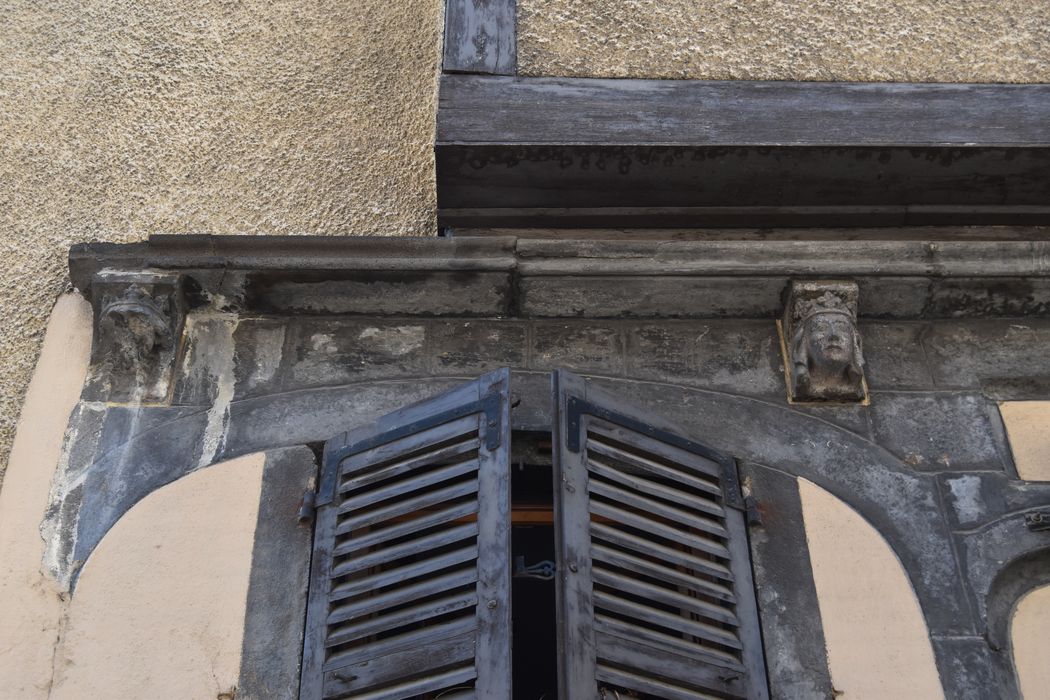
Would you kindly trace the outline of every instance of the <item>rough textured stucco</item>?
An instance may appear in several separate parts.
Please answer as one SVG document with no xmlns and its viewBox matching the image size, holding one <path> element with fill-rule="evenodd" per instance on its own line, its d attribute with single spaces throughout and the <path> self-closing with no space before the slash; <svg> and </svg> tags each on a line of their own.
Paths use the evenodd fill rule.
<svg viewBox="0 0 1050 700">
<path fill-rule="evenodd" d="M 961 2 L 906 0 L 518 0 L 519 72 L 534 75 L 698 79 L 991 82 L 1050 82 L 1050 3 L 1042 0 L 965 0 Z"/>
<path fill-rule="evenodd" d="M 427 234 L 434 230 L 433 118 L 441 32 L 442 0 L 322 2 L 195 0 L 147 3 L 106 0 L 38 2 L 15 0 L 5 3 L 0 30 L 0 96 L 0 298 L 0 457 L 3 469 L 23 395 L 52 302 L 65 285 L 65 257 L 70 243 L 89 240 L 130 241 L 152 233 Z"/>
<path fill-rule="evenodd" d="M 160 698 L 234 698 L 240 669 L 246 603 L 265 455 L 258 453 L 200 470 L 152 493 L 127 513 L 109 532 L 85 564 L 69 608 L 62 641 L 56 652 L 54 685 L 49 697 L 53 700 Z"/>
<path fill-rule="evenodd" d="M 1010 447 L 1019 477 L 1026 480 L 1050 481 L 1050 401 L 1018 401 L 1000 403 L 1000 409 L 1003 421 L 1007 431 Z"/>
<path fill-rule="evenodd" d="M 860 699 L 883 698 L 921 698 L 932 700 L 943 696 L 926 625 L 913 590 L 898 558 L 878 532 L 855 511 L 832 494 L 807 479 L 799 479 L 799 487 L 806 534 L 827 648 L 831 679 L 839 697 Z"/>
<path fill-rule="evenodd" d="M 1012 622 L 1011 629 L 1014 663 L 1020 683 L 1022 695 L 1026 700 L 1036 700 L 1045 695 L 1050 684 L 1050 666 L 1047 662 L 1045 639 L 1047 629 L 1050 629 L 1050 585 L 1035 590 L 1029 593 L 1018 603 Z"/>
<path fill-rule="evenodd" d="M 51 482 L 61 455 L 68 417 L 77 400 L 88 369 L 91 341 L 91 308 L 79 295 L 62 295 L 51 316 L 39 361 L 26 397 L 5 483 L 0 491 L 0 665 L 0 698 L 46 698 L 51 683 L 53 650 L 58 638 L 65 598 L 62 587 L 43 571 L 41 564 L 45 543 L 36 533 L 48 506 Z"/>
</svg>

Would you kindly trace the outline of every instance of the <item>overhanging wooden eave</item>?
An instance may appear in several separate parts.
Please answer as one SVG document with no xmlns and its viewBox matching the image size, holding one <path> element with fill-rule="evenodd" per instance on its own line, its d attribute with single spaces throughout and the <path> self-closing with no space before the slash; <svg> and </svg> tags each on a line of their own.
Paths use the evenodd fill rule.
<svg viewBox="0 0 1050 700">
<path fill-rule="evenodd" d="M 436 147 L 439 224 L 446 227 L 602 227 L 775 226 L 1036 225 L 1050 223 L 1050 85 L 835 83 L 624 80 L 508 77 L 446 74 L 441 79 Z"/>
</svg>

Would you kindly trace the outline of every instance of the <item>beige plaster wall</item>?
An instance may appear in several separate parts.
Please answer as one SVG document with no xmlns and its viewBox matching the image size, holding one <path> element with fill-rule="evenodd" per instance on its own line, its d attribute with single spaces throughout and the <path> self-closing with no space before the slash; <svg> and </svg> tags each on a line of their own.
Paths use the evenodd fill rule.
<svg viewBox="0 0 1050 700">
<path fill-rule="evenodd" d="M 944 698 L 926 625 L 918 601 L 899 560 L 881 535 L 855 511 L 832 494 L 808 480 L 798 479 L 805 529 L 826 644 L 831 679 L 839 697 L 848 700 L 877 700 L 893 698 L 919 698 L 930 700 Z"/>
<path fill-rule="evenodd" d="M 1022 598 L 1015 610 L 1011 626 L 1014 665 L 1018 676 L 1022 697 L 1026 700 L 1038 700 L 1046 697 L 1050 688 L 1050 669 L 1046 649 L 1047 630 L 1050 630 L 1050 585 L 1032 591 Z"/>
<path fill-rule="evenodd" d="M 529 75 L 702 79 L 993 82 L 1050 82 L 1050 3 L 1045 0 L 726 0 L 519 0 L 519 70 Z"/>
<path fill-rule="evenodd" d="M 431 234 L 435 228 L 432 144 L 443 0 L 317 0 L 178 1 L 132 2 L 125 0 L 7 0 L 0 17 L 0 213 L 0 315 L 0 477 L 4 468 L 18 413 L 52 303 L 65 286 L 65 257 L 69 245 L 82 240 L 132 241 L 152 233 L 365 234 Z"/>
<path fill-rule="evenodd" d="M 1050 401 L 1017 401 L 1000 403 L 1000 410 L 1006 429 L 1011 450 L 1020 479 L 1039 481 L 1050 481 Z"/>
<path fill-rule="evenodd" d="M 171 698 L 234 698 L 239 674 L 245 612 L 265 455 L 258 453 L 202 469 L 152 493 L 136 505 L 113 526 L 85 564 L 69 607 L 61 643 L 56 652 L 54 685 L 48 700 Z"/>
<path fill-rule="evenodd" d="M 75 294 L 60 296 L 49 321 L 37 367 L 27 393 L 5 482 L 0 490 L 0 698 L 46 698 L 51 684 L 54 648 L 58 639 L 65 598 L 62 588 L 45 573 L 42 562 L 45 544 L 37 531 L 48 507 L 51 481 L 60 458 L 67 420 L 79 397 L 89 363 L 91 336 L 91 311 L 88 303 Z"/>
</svg>

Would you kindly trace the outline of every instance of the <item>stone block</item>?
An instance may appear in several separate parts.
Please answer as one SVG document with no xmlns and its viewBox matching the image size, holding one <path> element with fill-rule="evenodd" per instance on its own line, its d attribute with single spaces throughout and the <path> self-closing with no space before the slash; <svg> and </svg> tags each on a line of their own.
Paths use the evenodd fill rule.
<svg viewBox="0 0 1050 700">
<path fill-rule="evenodd" d="M 478 374 L 502 367 L 524 367 L 526 363 L 526 350 L 527 328 L 525 323 L 514 321 L 434 321 L 427 326 L 426 338 L 434 369 L 437 374 Z"/>
<path fill-rule="evenodd" d="M 779 344 L 775 323 L 770 321 L 723 321 L 679 323 L 643 324 L 627 331 L 628 375 L 640 379 L 676 383 L 745 395 L 783 397 L 785 390 Z"/>
<path fill-rule="evenodd" d="M 234 333 L 235 357 L 234 365 L 235 381 L 235 395 L 239 398 L 264 395 L 280 390 L 281 374 L 285 351 L 288 323 L 286 319 L 244 319 L 239 322 Z"/>
<path fill-rule="evenodd" d="M 872 392 L 871 411 L 875 440 L 915 469 L 926 471 L 971 470 L 1003 470 L 1006 452 L 1004 432 L 994 404 L 979 394 Z"/>
<path fill-rule="evenodd" d="M 933 386 L 932 376 L 927 365 L 921 341 L 925 325 L 918 323 L 872 323 L 860 323 L 860 329 L 865 361 L 865 373 L 869 388 L 874 390 L 913 389 L 927 389 Z"/>
<path fill-rule="evenodd" d="M 520 307 L 522 315 L 535 317 L 662 318 L 723 318 L 727 317 L 772 318 L 780 311 L 780 295 L 787 282 L 786 278 L 766 277 L 669 277 L 665 278 L 617 277 L 524 277 L 520 283 Z"/>
<path fill-rule="evenodd" d="M 1004 386 L 1020 386 L 1018 381 L 1027 378 L 1037 380 L 1050 376 L 1050 321 L 1039 319 L 997 319 L 935 323 L 931 325 L 923 341 L 934 380 L 939 387 L 976 387 L 989 383 Z"/>
<path fill-rule="evenodd" d="M 323 321 L 305 320 L 294 322 L 289 330 L 286 387 L 296 389 L 340 385 L 371 378 L 397 377 L 402 378 L 426 376 L 430 370 L 425 346 L 426 328 L 424 324 L 405 321 L 392 321 L 329 319 Z"/>
<path fill-rule="evenodd" d="M 614 324 L 606 325 L 571 321 L 556 323 L 538 322 L 534 325 L 530 351 L 530 369 L 551 370 L 561 368 L 577 371 L 617 376 L 624 372 L 624 340 L 620 325 Z"/>
</svg>

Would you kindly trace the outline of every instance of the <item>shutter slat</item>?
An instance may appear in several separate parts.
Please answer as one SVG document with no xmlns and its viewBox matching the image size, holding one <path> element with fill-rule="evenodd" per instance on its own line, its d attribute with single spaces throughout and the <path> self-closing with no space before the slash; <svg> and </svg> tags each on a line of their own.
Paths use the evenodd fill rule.
<svg viewBox="0 0 1050 700">
<path fill-rule="evenodd" d="M 639 676 L 655 680 L 669 678 L 684 686 L 683 690 L 702 693 L 712 691 L 734 697 L 739 697 L 725 680 L 739 676 L 742 669 L 734 671 L 721 666 L 713 666 L 695 663 L 693 659 L 663 649 L 659 649 L 625 638 L 599 632 L 596 637 L 601 657 L 613 667 L 640 669 Z"/>
<path fill-rule="evenodd" d="M 730 569 L 712 560 L 703 559 L 683 551 L 674 549 L 663 545 L 600 523 L 592 522 L 590 528 L 596 537 L 635 552 L 661 558 L 667 562 L 728 581 L 733 581 L 733 575 Z"/>
<path fill-rule="evenodd" d="M 409 623 L 421 623 L 435 617 L 462 610 L 477 603 L 477 594 L 475 589 L 467 593 L 452 595 L 443 598 L 407 608 L 382 616 L 373 617 L 364 622 L 355 624 L 336 626 L 334 631 L 330 631 L 325 644 L 330 647 L 336 646 L 371 635 L 397 628 Z"/>
<path fill-rule="evenodd" d="M 350 558 L 332 569 L 332 577 L 339 577 L 378 565 L 389 564 L 409 556 L 429 551 L 476 536 L 478 532 L 478 523 L 472 522 L 445 530 L 440 530 L 432 534 L 418 538 L 365 555 Z"/>
<path fill-rule="evenodd" d="M 429 508 L 453 499 L 477 493 L 479 484 L 476 480 L 472 480 L 447 487 L 437 490 L 426 492 L 415 497 L 394 503 L 358 516 L 342 519 L 336 533 L 343 534 L 360 528 L 396 518 Z"/>
<path fill-rule="evenodd" d="M 389 637 L 365 646 L 356 647 L 349 651 L 334 654 L 325 662 L 324 671 L 340 668 L 352 664 L 385 657 L 390 654 L 406 650 L 412 650 L 417 654 L 422 647 L 430 648 L 435 647 L 442 648 L 448 644 L 448 640 L 468 632 L 475 636 L 477 624 L 474 618 L 462 618 Z"/>
<path fill-rule="evenodd" d="M 408 473 L 422 466 L 438 463 L 476 451 L 480 446 L 478 439 L 474 438 L 414 457 L 404 461 L 397 462 L 385 467 L 347 478 L 343 482 L 340 488 L 341 493 L 359 489 L 363 487 Z"/>
<path fill-rule="evenodd" d="M 419 432 L 397 438 L 369 449 L 349 455 L 342 463 L 340 473 L 345 476 L 411 456 L 416 452 L 453 439 L 470 435 L 476 435 L 478 428 L 478 419 L 476 415 L 468 415 L 446 423 L 423 429 Z M 432 463 L 432 458 L 424 458 L 421 463 L 426 464 Z"/>
<path fill-rule="evenodd" d="M 601 562 L 613 568 L 630 571 L 663 581 L 680 587 L 695 587 L 701 589 L 704 595 L 733 604 L 736 599 L 730 588 L 689 574 L 653 561 L 597 544 L 592 544 L 592 556 L 595 562 Z"/>
<path fill-rule="evenodd" d="M 732 648 L 739 649 L 741 644 L 733 633 L 718 627 L 679 615 L 670 614 L 652 606 L 639 603 L 606 593 L 599 589 L 594 592 L 594 604 L 596 609 L 602 609 L 632 617 L 638 620 L 667 629 L 674 630 Z"/>
<path fill-rule="evenodd" d="M 735 626 L 739 624 L 735 615 L 729 610 L 660 586 L 650 584 L 596 566 L 593 570 L 593 579 L 595 583 L 678 608 L 684 611 L 689 611 L 715 622 L 724 622 Z"/>
<path fill-rule="evenodd" d="M 325 673 L 325 685 L 329 693 L 346 694 L 359 693 L 396 682 L 407 677 L 417 677 L 454 667 L 472 667 L 475 654 L 475 634 L 469 633 L 447 640 L 438 653 L 419 654 L 417 649 L 409 649 L 366 661 L 348 665 Z"/>
<path fill-rule="evenodd" d="M 664 519 L 673 521 L 688 528 L 694 528 L 719 537 L 726 537 L 726 530 L 718 523 L 709 519 L 697 516 L 647 497 L 593 479 L 589 482 L 591 494 L 602 496 L 637 509 L 646 511 L 650 514 Z"/>
<path fill-rule="evenodd" d="M 678 480 L 682 484 L 700 492 L 706 493 L 710 496 L 718 497 L 722 495 L 718 485 L 705 479 L 676 470 L 670 469 L 659 463 L 622 450 L 590 438 L 586 443 L 588 455 L 593 452 L 623 463 L 627 466 L 663 479 Z"/>
<path fill-rule="evenodd" d="M 463 669 L 456 669 L 439 674 L 405 682 L 392 687 L 368 693 L 349 695 L 355 700 L 405 700 L 409 698 L 414 698 L 422 694 L 455 686 L 460 683 L 471 681 L 477 676 L 473 667 Z"/>
<path fill-rule="evenodd" d="M 475 568 L 468 568 L 431 579 L 425 579 L 416 584 L 397 588 L 383 594 L 365 598 L 359 602 L 344 605 L 334 608 L 328 618 L 328 624 L 335 624 L 352 618 L 368 615 L 387 608 L 403 604 L 448 590 L 476 582 L 477 574 Z"/>
<path fill-rule="evenodd" d="M 599 665 L 596 674 L 599 681 L 623 687 L 633 691 L 641 692 L 665 700 L 721 700 L 717 696 L 696 692 L 689 691 L 667 683 L 639 677 L 607 666 Z"/>
<path fill-rule="evenodd" d="M 697 645 L 679 635 L 675 635 L 628 623 L 596 612 L 595 619 L 595 628 L 597 633 L 646 644 L 668 654 L 688 659 L 694 664 L 710 664 L 736 671 L 743 671 L 743 667 L 735 656 L 710 646 Z"/>
<path fill-rule="evenodd" d="M 723 477 L 719 463 L 662 441 L 624 428 L 612 425 L 606 421 L 598 419 L 590 422 L 588 429 L 588 439 L 598 444 L 604 438 L 627 444 L 641 452 L 648 453 L 650 457 L 632 456 L 638 464 L 650 465 L 660 473 L 683 474 L 693 481 L 696 477 L 691 472 L 707 475 L 717 482 Z M 613 454 L 630 459 L 632 455 L 609 445 L 607 449 L 614 450 Z M 673 467 L 661 463 L 653 457 L 678 465 Z M 720 489 L 715 482 L 714 493 L 720 494 Z M 710 487 L 711 483 L 705 482 Z"/>
<path fill-rule="evenodd" d="M 477 501 L 468 501 L 440 511 L 425 515 L 377 530 L 372 530 L 364 534 L 354 535 L 348 540 L 342 543 L 333 550 L 333 556 L 338 557 L 360 550 L 380 545 L 393 539 L 397 539 L 429 528 L 465 518 L 476 514 L 478 509 Z"/>
<path fill-rule="evenodd" d="M 689 508 L 693 508 L 718 517 L 725 517 L 724 509 L 712 501 L 698 498 L 694 495 L 662 485 L 654 481 L 621 471 L 604 464 L 589 454 L 587 464 L 589 471 L 610 480 L 616 481 L 637 491 L 655 496 Z"/>
<path fill-rule="evenodd" d="M 329 600 L 333 602 L 396 583 L 406 581 L 423 576 L 460 564 L 476 560 L 478 553 L 477 545 L 473 545 L 435 557 L 388 570 L 363 578 L 359 578 L 333 587 L 329 595 Z"/>
<path fill-rule="evenodd" d="M 654 535 L 681 546 L 703 551 L 723 559 L 729 559 L 728 549 L 723 545 L 713 540 L 705 539 L 694 533 L 678 529 L 627 510 L 617 507 L 605 502 L 591 501 L 591 512 L 596 515 L 626 526 Z"/>
<path fill-rule="evenodd" d="M 743 698 L 769 700 L 745 529 L 734 462 L 691 439 L 681 431 L 568 372 L 557 371 L 554 383 L 554 464 L 559 658 L 559 697 L 568 700 L 592 700 L 597 697 L 634 696 L 666 700 Z"/>
<path fill-rule="evenodd" d="M 300 700 L 404 700 L 443 695 L 452 689 L 489 700 L 510 700 L 510 566 L 509 371 L 499 370 L 439 396 L 380 418 L 371 426 L 342 434 L 326 445 L 322 495 L 317 515 Z"/>
<path fill-rule="evenodd" d="M 353 492 L 361 494 L 353 497 L 347 497 L 343 499 L 340 508 L 340 513 L 347 513 L 367 507 L 372 507 L 376 504 L 396 496 L 402 496 L 463 475 L 476 472 L 478 468 L 478 460 L 468 460 L 420 474 L 414 475 L 409 478 L 395 482 L 386 486 L 372 490 L 359 489 Z"/>
</svg>

